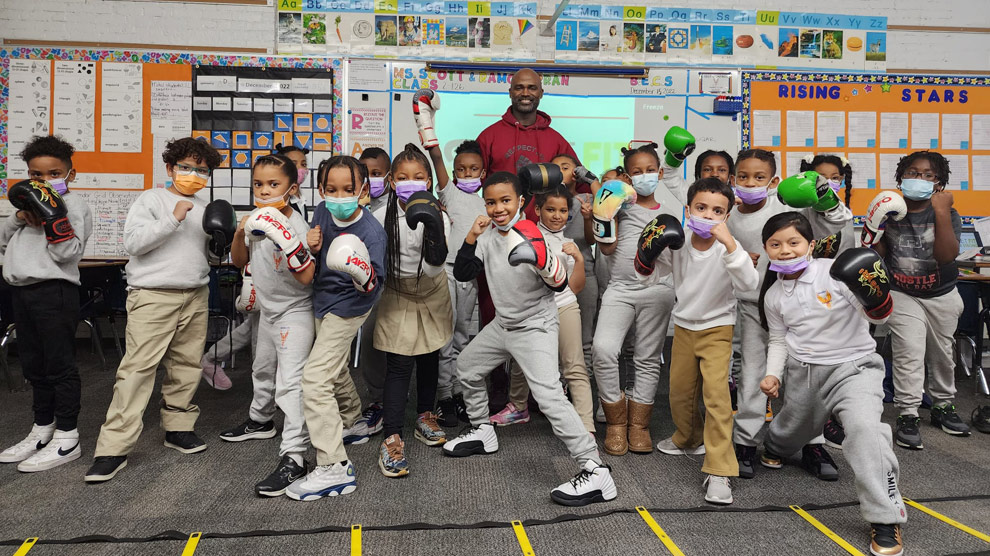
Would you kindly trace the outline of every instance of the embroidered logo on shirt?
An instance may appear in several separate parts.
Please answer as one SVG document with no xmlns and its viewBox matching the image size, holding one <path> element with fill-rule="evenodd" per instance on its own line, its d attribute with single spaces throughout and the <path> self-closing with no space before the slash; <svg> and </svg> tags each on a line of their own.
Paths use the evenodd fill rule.
<svg viewBox="0 0 990 556">
<path fill-rule="evenodd" d="M 819 302 L 825 306 L 829 311 L 832 307 L 831 303 L 832 299 L 831 293 L 827 290 L 817 293 L 816 296 Z"/>
</svg>

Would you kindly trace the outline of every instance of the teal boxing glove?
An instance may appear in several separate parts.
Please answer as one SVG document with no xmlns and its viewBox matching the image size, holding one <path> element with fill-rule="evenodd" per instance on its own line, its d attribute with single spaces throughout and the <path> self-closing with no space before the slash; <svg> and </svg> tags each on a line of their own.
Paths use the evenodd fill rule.
<svg viewBox="0 0 990 556">
<path fill-rule="evenodd" d="M 781 181 L 777 188 L 777 194 L 780 201 L 786 205 L 795 208 L 805 208 L 810 207 L 819 212 L 827 212 L 837 207 L 840 203 L 839 199 L 828 183 L 827 179 L 814 171 L 807 171 L 787 178 Z"/>
<path fill-rule="evenodd" d="M 691 155 L 696 146 L 695 138 L 690 132 L 683 128 L 676 126 L 672 126 L 667 132 L 664 137 L 663 143 L 666 150 L 664 155 L 666 164 L 673 168 L 679 167 L 687 157 Z"/>
</svg>

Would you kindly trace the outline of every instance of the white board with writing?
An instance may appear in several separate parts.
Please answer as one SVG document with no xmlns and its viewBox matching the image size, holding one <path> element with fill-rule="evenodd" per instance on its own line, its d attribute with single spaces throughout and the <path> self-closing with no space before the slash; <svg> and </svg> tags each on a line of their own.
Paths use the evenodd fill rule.
<svg viewBox="0 0 990 556">
<path fill-rule="evenodd" d="M 91 208 L 93 220 L 93 231 L 88 241 L 84 254 L 84 258 L 127 258 L 128 255 L 123 246 L 123 232 L 127 214 L 131 205 L 143 191 L 112 191 L 90 190 L 77 190 L 72 193 L 83 198 Z"/>
</svg>

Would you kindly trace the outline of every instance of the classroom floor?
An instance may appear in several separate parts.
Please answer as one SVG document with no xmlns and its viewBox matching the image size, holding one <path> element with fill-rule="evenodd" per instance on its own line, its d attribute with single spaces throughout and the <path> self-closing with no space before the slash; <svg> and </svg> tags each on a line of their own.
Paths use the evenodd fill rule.
<svg viewBox="0 0 990 556">
<path fill-rule="evenodd" d="M 644 505 L 684 554 L 842 554 L 846 553 L 786 506 L 839 505 L 809 512 L 857 549 L 868 553 L 869 527 L 859 518 L 852 474 L 838 450 L 831 450 L 841 470 L 838 483 L 819 482 L 794 464 L 776 472 L 759 467 L 756 479 L 733 481 L 735 505 L 719 509 L 704 503 L 699 459 L 652 454 L 605 458 L 613 468 L 620 495 L 614 501 L 573 510 L 554 505 L 548 491 L 577 470 L 541 415 L 529 424 L 499 429 L 500 451 L 493 455 L 459 459 L 447 458 L 406 435 L 411 474 L 403 479 L 385 479 L 378 470 L 375 457 L 381 437 L 347 450 L 357 469 L 358 490 L 350 495 L 308 503 L 255 497 L 252 487 L 276 465 L 278 439 L 233 443 L 219 441 L 218 433 L 245 419 L 251 391 L 247 352 L 239 355 L 231 390 L 218 392 L 202 384 L 196 399 L 202 411 L 197 430 L 210 447 L 202 454 L 184 455 L 163 447 L 158 410 L 148 410 L 143 434 L 122 473 L 102 486 L 82 482 L 112 393 L 114 370 L 104 371 L 84 341 L 79 351 L 84 389 L 80 426 L 84 457 L 51 471 L 22 475 L 11 465 L 0 466 L 0 529 L 1 553 L 13 553 L 22 539 L 35 536 L 47 541 L 94 535 L 136 539 L 163 535 L 164 540 L 125 543 L 37 544 L 29 555 L 181 555 L 191 532 L 231 535 L 235 538 L 203 538 L 195 555 L 305 554 L 351 554 L 350 524 L 362 524 L 363 554 L 458 555 L 499 556 L 523 553 L 508 522 L 522 519 L 535 555 L 602 555 L 665 554 L 663 543 L 632 508 Z M 990 530 L 990 434 L 955 439 L 927 425 L 927 411 L 922 411 L 925 450 L 916 453 L 894 448 L 901 465 L 900 487 L 904 496 L 918 500 L 958 498 L 924 505 L 986 534 Z M 959 554 L 990 550 L 990 544 L 912 508 L 904 534 L 908 554 Z M 0 381 L 0 446 L 19 441 L 28 430 L 30 392 L 11 393 Z M 654 441 L 672 433 L 664 377 L 653 418 Z M 966 417 L 979 402 L 971 381 L 960 378 L 959 412 Z M 412 526 L 407 530 L 374 531 L 374 527 L 446 523 L 445 527 Z M 581 518 L 549 524 L 535 523 L 570 514 Z M 895 416 L 888 405 L 884 420 L 891 424 Z M 149 406 L 156 408 L 160 398 L 157 388 Z M 261 530 L 257 537 L 236 535 Z M 302 532 L 327 527 L 330 532 Z M 10 362 L 18 372 L 16 356 Z"/>
</svg>

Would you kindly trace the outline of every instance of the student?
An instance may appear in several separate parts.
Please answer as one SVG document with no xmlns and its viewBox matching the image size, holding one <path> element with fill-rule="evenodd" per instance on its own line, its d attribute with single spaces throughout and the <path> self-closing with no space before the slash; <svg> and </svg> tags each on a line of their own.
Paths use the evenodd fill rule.
<svg viewBox="0 0 990 556">
<path fill-rule="evenodd" d="M 358 206 L 367 186 L 367 176 L 363 166 L 351 156 L 335 156 L 319 164 L 319 190 L 325 203 L 316 207 L 311 229 L 307 235 L 308 248 L 318 257 L 313 284 L 313 303 L 316 319 L 316 340 L 303 371 L 302 383 L 303 407 L 311 443 L 316 452 L 316 465 L 303 479 L 293 482 L 286 490 L 286 495 L 295 500 L 311 500 L 350 493 L 356 489 L 354 465 L 348 460 L 343 439 L 344 427 L 356 422 L 360 416 L 361 402 L 347 367 L 352 341 L 378 299 L 385 271 L 386 233 L 366 208 Z"/>
<path fill-rule="evenodd" d="M 834 413 L 845 426 L 844 455 L 855 475 L 861 515 L 872 526 L 870 553 L 877 555 L 902 554 L 901 525 L 906 522 L 906 514 L 897 485 L 899 470 L 891 445 L 890 427 L 882 422 L 884 365 L 869 331 L 869 324 L 885 321 L 891 310 L 887 272 L 878 255 L 861 248 L 845 252 L 834 259 L 810 259 L 815 237 L 808 219 L 797 212 L 786 212 L 770 217 L 761 234 L 770 264 L 760 295 L 761 318 L 769 330 L 766 375 L 759 385 L 764 393 L 774 399 L 783 391 L 785 404 L 767 429 L 761 463 L 768 468 L 781 468 L 783 457 L 793 454 L 819 434 L 828 416 Z M 862 276 L 868 276 L 871 282 L 863 283 Z"/>
<path fill-rule="evenodd" d="M 252 361 L 256 355 L 256 349 L 259 311 L 257 304 L 257 298 L 250 271 L 250 265 L 246 265 L 242 271 L 242 283 L 241 292 L 236 299 L 235 308 L 243 317 L 243 321 L 205 351 L 201 361 L 203 380 L 214 389 L 223 391 L 232 388 L 232 381 L 224 370 L 224 366 L 232 353 L 240 350 L 250 345 L 252 353 Z M 274 401 L 270 400 L 274 412 Z"/>
<path fill-rule="evenodd" d="M 458 358 L 457 370 L 473 428 L 443 445 L 444 454 L 457 457 L 493 453 L 499 449 L 494 427 L 488 420 L 488 404 L 485 380 L 493 368 L 511 357 L 518 361 L 540 408 L 581 469 L 574 479 L 551 490 L 551 498 L 558 504 L 577 506 L 614 499 L 617 495 L 610 468 L 602 463 L 594 439 L 581 424 L 580 418 L 561 390 L 557 368 L 558 323 L 553 293 L 565 289 L 567 281 L 563 265 L 546 247 L 538 228 L 528 220 L 521 221 L 522 188 L 516 175 L 498 171 L 486 179 L 483 190 L 488 216 L 479 216 L 459 251 L 455 265 L 455 277 L 459 280 L 471 280 L 485 267 L 497 315 L 468 345 Z"/>
<path fill-rule="evenodd" d="M 391 158 L 385 150 L 377 147 L 372 147 L 363 150 L 360 157 L 360 162 L 366 169 L 369 182 L 369 189 L 362 201 L 368 199 L 369 208 L 373 213 L 386 205 L 388 201 L 387 188 L 385 182 L 391 166 Z"/>
<path fill-rule="evenodd" d="M 256 210 L 241 219 L 231 249 L 232 263 L 243 268 L 253 260 L 252 276 L 260 310 L 257 351 L 252 368 L 252 379 L 256 396 L 264 399 L 274 393 L 274 402 L 285 416 L 279 453 L 281 459 L 272 474 L 254 486 L 257 495 L 270 497 L 281 496 L 289 485 L 306 474 L 307 466 L 303 456 L 309 445 L 302 405 L 301 381 L 303 369 L 314 340 L 314 322 L 312 316 L 312 282 L 315 271 L 313 260 L 303 241 L 309 230 L 309 224 L 287 202 L 298 193 L 298 174 L 294 163 L 283 155 L 266 155 L 256 159 L 252 172 L 252 189 Z M 256 398 L 251 407 L 261 405 Z"/>
<path fill-rule="evenodd" d="M 945 189 L 950 173 L 948 161 L 938 152 L 920 151 L 901 158 L 896 169 L 895 178 L 904 197 L 907 213 L 902 219 L 888 218 L 885 231 L 874 248 L 883 258 L 892 275 L 894 310 L 887 323 L 892 335 L 894 401 L 899 413 L 895 435 L 897 445 L 908 449 L 923 450 L 918 412 L 927 375 L 929 392 L 933 400 L 930 416 L 932 425 L 953 436 L 970 436 L 970 428 L 957 414 L 954 403 L 955 394 L 953 352 L 953 335 L 963 308 L 962 299 L 956 289 L 961 218 L 953 206 L 953 194 Z M 870 207 L 883 203 L 883 196 L 878 195 Z M 886 214 L 886 210 L 877 210 L 875 214 Z"/>
<path fill-rule="evenodd" d="M 416 408 L 415 438 L 428 446 L 439 446 L 447 440 L 433 410 L 436 396 L 440 349 L 451 340 L 453 316 L 444 268 L 447 255 L 446 235 L 449 231 L 449 223 L 443 219 L 440 205 L 428 192 L 432 187 L 433 178 L 429 160 L 414 144 L 407 144 L 392 162 L 388 183 L 390 189 L 388 205 L 373 215 L 384 226 L 388 238 L 386 286 L 379 304 L 373 346 L 386 354 L 386 372 L 384 394 L 384 438 L 380 447 L 378 465 L 385 477 L 401 477 L 409 473 L 402 435 L 407 397 L 414 368 L 416 373 Z"/>
<path fill-rule="evenodd" d="M 433 146 L 428 151 L 437 174 L 438 197 L 450 219 L 450 232 L 448 236 L 448 254 L 445 267 L 447 273 L 449 294 L 453 309 L 453 334 L 450 342 L 441 349 L 440 356 L 437 395 L 439 401 L 437 407 L 438 422 L 444 427 L 455 427 L 461 419 L 466 420 L 467 416 L 459 385 L 456 380 L 456 362 L 459 354 L 468 343 L 473 316 L 477 308 L 478 288 L 476 279 L 460 282 L 453 277 L 453 268 L 457 251 L 477 217 L 485 215 L 485 204 L 478 191 L 486 175 L 480 147 L 476 141 L 469 140 L 461 143 L 455 150 L 453 187 L 448 186 L 450 181 L 439 146 Z"/>
<path fill-rule="evenodd" d="M 570 191 L 562 185 L 548 193 L 536 196 L 535 203 L 537 213 L 540 217 L 538 227 L 551 252 L 564 262 L 567 271 L 568 287 L 554 295 L 559 324 L 558 349 L 562 372 L 573 405 L 586 429 L 593 434 L 595 430 L 593 415 L 593 395 L 580 341 L 582 316 L 576 297 L 586 286 L 583 256 L 576 244 L 564 235 L 569 217 L 569 207 L 574 199 Z M 510 424 L 501 422 L 500 417 L 516 417 L 515 413 L 522 412 L 526 421 L 518 419 L 511 422 L 527 422 L 529 418 L 527 403 L 530 391 L 518 362 L 513 361 L 510 379 L 510 402 L 502 412 L 491 417 L 491 422 L 497 425 Z"/>
<path fill-rule="evenodd" d="M 629 451 L 637 453 L 651 453 L 653 448 L 649 425 L 661 369 L 661 361 L 671 309 L 674 305 L 674 291 L 668 278 L 649 284 L 642 283 L 634 269 L 637 244 L 643 227 L 660 214 L 681 215 L 680 207 L 660 204 L 654 195 L 660 180 L 660 164 L 655 142 L 632 150 L 623 149 L 624 167 L 632 182 L 631 187 L 616 181 L 605 183 L 596 194 L 593 211 L 598 227 L 595 234 L 599 250 L 609 258 L 610 279 L 602 300 L 593 346 L 594 372 L 607 424 L 604 450 L 611 455 L 622 455 Z M 620 388 L 619 371 L 619 356 L 629 329 L 634 325 L 635 329 L 633 364 L 634 376 L 632 396 L 627 398 Z M 630 200 L 634 201 L 626 209 L 615 211 Z"/>
<path fill-rule="evenodd" d="M 5 280 L 10 286 L 22 370 L 33 391 L 33 426 L 25 439 L 0 453 L 0 463 L 18 463 L 17 469 L 22 472 L 44 471 L 80 458 L 81 448 L 77 426 L 81 394 L 80 378 L 75 359 L 75 333 L 79 318 L 79 263 L 92 230 L 92 212 L 84 200 L 69 192 L 68 185 L 76 176 L 72 163 L 73 147 L 58 136 L 33 137 L 21 153 L 31 179 L 12 185 L 6 194 L 17 211 L 6 218 L 0 233 L 0 252 Z"/>
<path fill-rule="evenodd" d="M 297 171 L 297 191 L 293 193 L 289 200 L 290 206 L 304 218 L 308 223 L 309 217 L 303 187 L 310 173 L 308 165 L 308 161 L 310 150 L 292 145 L 287 145 L 277 144 L 275 147 L 275 154 L 283 155 L 292 161 L 296 167 Z"/>
<path fill-rule="evenodd" d="M 679 248 L 680 239 L 669 230 L 680 228 L 677 219 L 661 216 L 662 227 L 653 222 L 643 230 L 636 259 L 638 274 L 648 276 L 672 273 L 675 291 L 679 302 L 672 312 L 675 325 L 670 367 L 670 408 L 676 431 L 673 436 L 657 443 L 658 450 L 666 454 L 705 455 L 702 471 L 708 473 L 705 500 L 715 504 L 731 504 L 733 500 L 729 478 L 739 475 L 738 465 L 733 453 L 731 439 L 733 419 L 728 384 L 728 377 L 737 294 L 755 289 L 759 283 L 759 277 L 747 252 L 736 241 L 726 225 L 735 197 L 731 187 L 717 178 L 704 178 L 695 182 L 688 190 L 688 229 L 683 250 Z M 705 405 L 705 418 L 701 417 L 698 406 L 699 397 Z M 651 247 L 651 239 L 657 235 L 664 240 Z M 653 259 L 659 268 L 653 272 Z M 663 250 L 666 242 L 672 249 Z"/>
<path fill-rule="evenodd" d="M 221 163 L 221 155 L 206 142 L 189 137 L 168 142 L 162 156 L 173 185 L 144 191 L 129 208 L 122 241 L 130 259 L 125 268 L 129 291 L 127 302 L 126 352 L 118 368 L 113 397 L 98 439 L 94 462 L 84 478 L 88 483 L 109 482 L 123 467 L 143 428 L 143 416 L 153 389 L 158 365 L 165 360 L 166 373 L 162 386 L 161 419 L 165 434 L 165 446 L 187 454 L 202 452 L 208 447 L 193 431 L 200 410 L 192 401 L 198 387 L 201 370 L 199 363 L 204 349 L 208 321 L 209 271 L 207 225 L 214 211 L 194 195 L 207 185 L 211 171 Z"/>
</svg>

